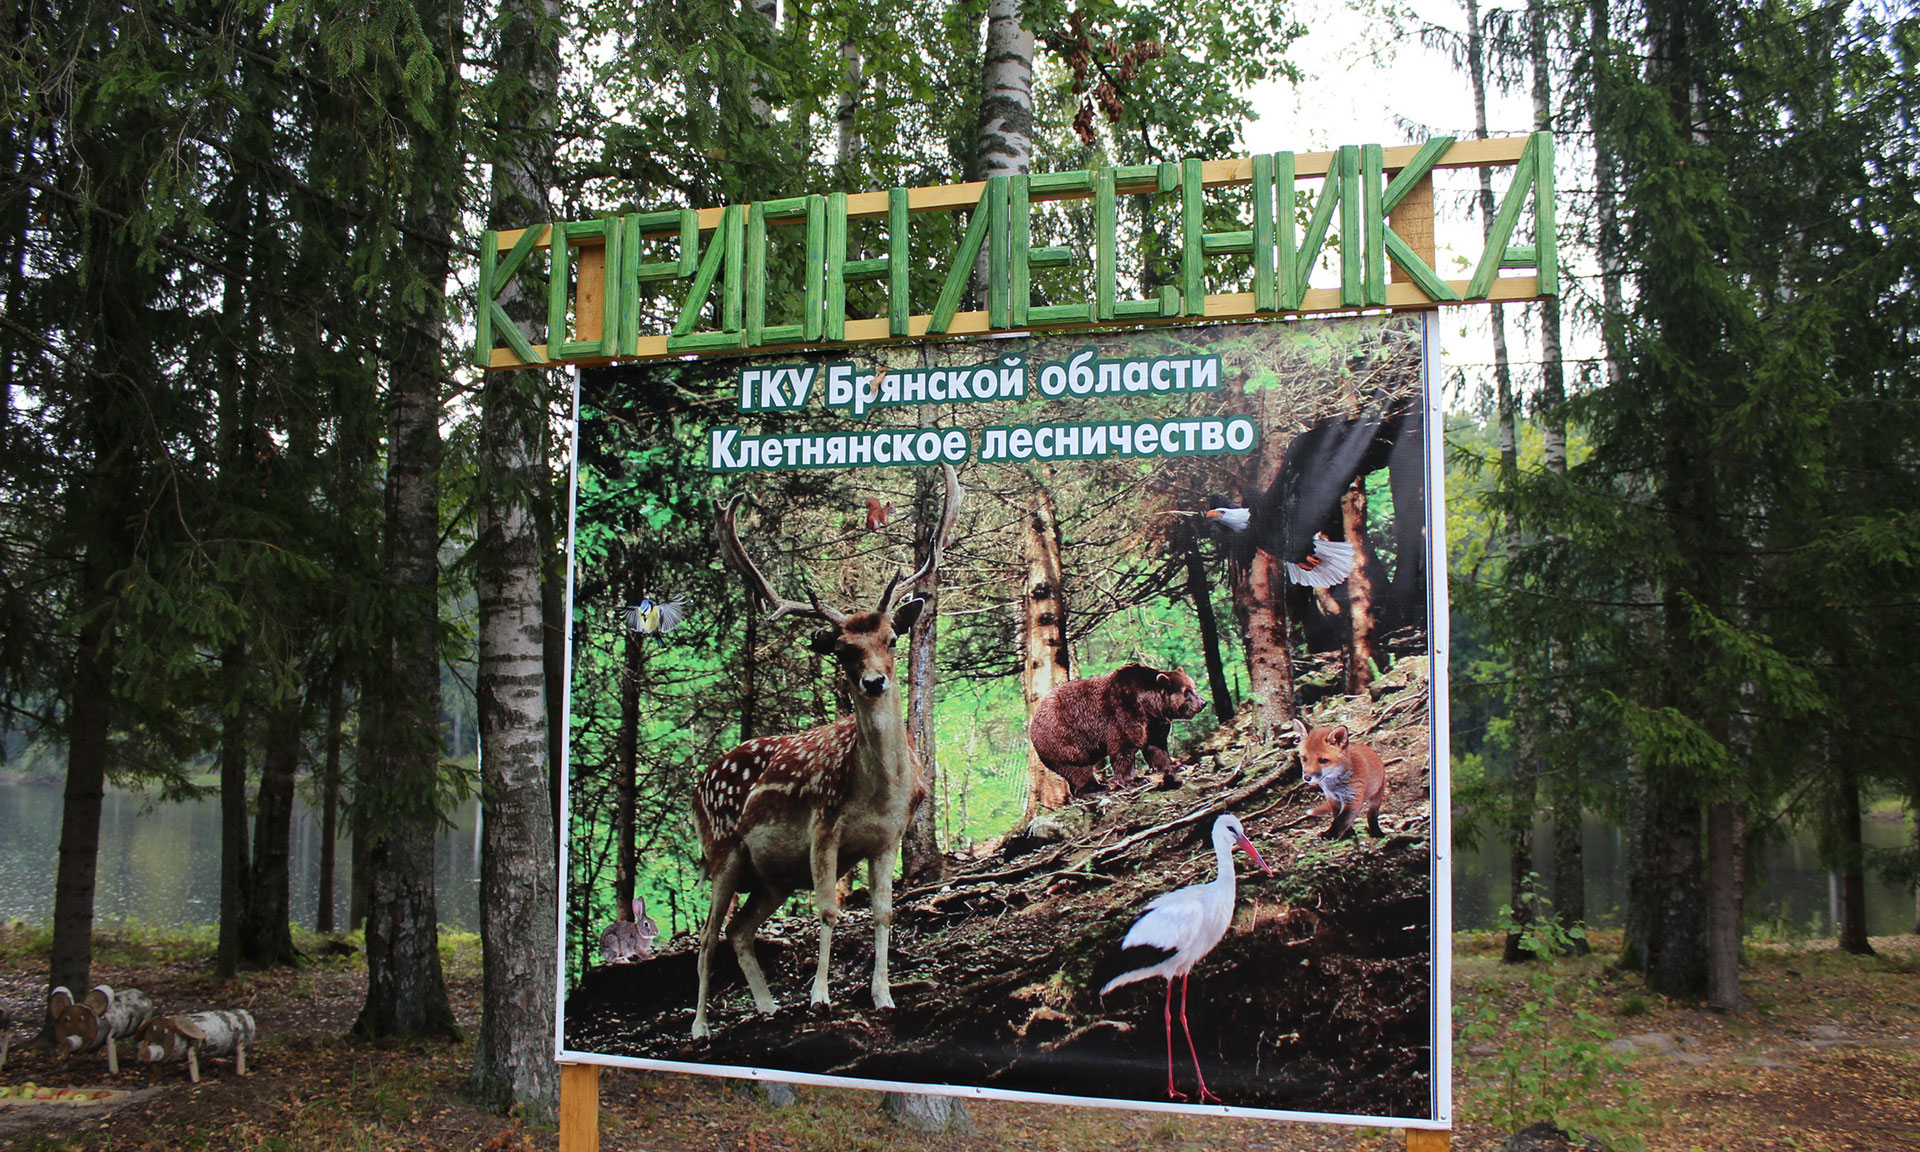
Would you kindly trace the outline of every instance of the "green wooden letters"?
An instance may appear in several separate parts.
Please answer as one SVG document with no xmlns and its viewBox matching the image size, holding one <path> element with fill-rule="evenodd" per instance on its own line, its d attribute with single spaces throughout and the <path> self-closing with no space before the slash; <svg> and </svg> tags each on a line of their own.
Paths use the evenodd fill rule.
<svg viewBox="0 0 1920 1152">
<path fill-rule="evenodd" d="M 970 202 L 950 189 L 892 189 L 883 196 L 806 195 L 710 210 L 674 209 L 524 229 L 502 256 L 500 233 L 481 237 L 474 363 L 490 368 L 950 333 L 984 269 L 984 325 L 990 332 L 1208 316 L 1210 298 L 1218 315 L 1281 314 L 1306 310 L 1313 272 L 1326 252 L 1338 270 L 1337 295 L 1321 290 L 1313 310 L 1431 306 L 1489 298 L 1503 269 L 1534 270 L 1533 297 L 1558 294 L 1551 135 L 1536 132 L 1514 153 L 1449 162 L 1453 137 L 1398 151 L 1392 170 L 1380 145 L 1345 146 L 1300 177 L 1300 157 L 1291 151 L 1255 156 L 1227 180 L 1200 160 L 980 181 Z M 1436 167 L 1512 164 L 1514 171 L 1470 281 L 1450 284 L 1392 226 L 1389 217 Z M 543 241 L 549 253 L 547 341 L 539 347 L 508 318 L 498 299 Z M 1127 263 L 1121 245 L 1137 242 L 1139 227 L 1127 197 L 1156 195 L 1177 211 L 1154 225 L 1178 259 L 1158 286 L 1147 289 Z M 1092 251 L 1033 243 L 1037 208 L 1050 201 L 1088 201 L 1080 234 L 1092 236 Z M 967 222 L 957 248 L 935 254 L 915 248 L 912 215 L 932 211 L 964 211 Z M 848 318 L 848 285 L 880 284 L 885 306 L 871 323 Z M 1237 220 L 1208 194 L 1227 183 L 1250 188 L 1250 219 Z M 883 221 L 884 249 L 850 250 L 854 216 Z M 916 267 L 939 288 L 931 300 L 909 300 Z M 1530 243 L 1514 243 L 1528 206 L 1533 208 Z M 648 332 L 648 316 L 672 316 L 666 332 Z M 790 269 L 778 294 L 769 281 L 774 267 Z M 594 283 L 580 284 L 592 249 Z M 1062 297 L 1061 283 L 1082 285 Z M 581 300 L 598 302 L 583 317 Z"/>
</svg>

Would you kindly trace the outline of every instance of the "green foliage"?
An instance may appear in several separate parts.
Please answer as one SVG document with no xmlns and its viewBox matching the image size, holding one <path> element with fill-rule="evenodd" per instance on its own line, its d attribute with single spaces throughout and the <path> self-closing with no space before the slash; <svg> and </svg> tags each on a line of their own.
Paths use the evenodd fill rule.
<svg viewBox="0 0 1920 1152">
<path fill-rule="evenodd" d="M 1605 1022 L 1594 978 L 1569 972 L 1565 958 L 1585 933 L 1579 926 L 1564 926 L 1542 909 L 1518 921 L 1510 904 L 1500 909 L 1499 932 L 1519 934 L 1521 948 L 1533 957 L 1521 996 L 1501 1002 L 1489 997 L 1469 1013 L 1465 1004 L 1460 1007 L 1459 1039 L 1468 1045 L 1491 1044 L 1495 1054 L 1476 1061 L 1474 1070 L 1486 1078 L 1469 1084 L 1472 1111 L 1492 1122 L 1500 1131 L 1513 1132 L 1537 1120 L 1602 1137 L 1612 1147 L 1643 1148 L 1638 1132 L 1652 1113 L 1636 1096 L 1631 1082 L 1623 1078 L 1627 1063 L 1607 1047 L 1617 1037 Z M 1529 890 L 1519 898 L 1529 902 L 1539 899 Z"/>
<path fill-rule="evenodd" d="M 1913 151 L 1912 13 L 1660 0 L 1617 17 L 1608 37 L 1555 21 L 1574 53 L 1554 87 L 1593 128 L 1596 154 L 1618 177 L 1618 197 L 1593 216 L 1613 282 L 1594 294 L 1621 300 L 1622 313 L 1599 316 L 1608 361 L 1561 410 L 1573 444 L 1564 476 L 1533 463 L 1534 428 L 1520 422 L 1518 467 L 1499 476 L 1492 430 L 1460 420 L 1448 428 L 1457 747 L 1485 759 L 1486 771 L 1458 797 L 1474 809 L 1500 814 L 1508 778 L 1531 788 L 1534 770 L 1578 774 L 1583 804 L 1617 815 L 1679 820 L 1680 830 L 1641 839 L 1649 854 L 1673 853 L 1664 881 L 1635 898 L 1669 903 L 1661 923 L 1698 940 L 1700 883 L 1697 806 L 1718 800 L 1748 804 L 1757 836 L 1779 821 L 1835 827 L 1857 774 L 1909 795 L 1920 785 L 1893 748 L 1913 739 L 1915 716 L 1891 699 L 1911 680 L 1916 626 L 1913 531 L 1916 358 L 1908 333 L 1914 320 L 1916 170 L 1881 158 Z"/>
</svg>

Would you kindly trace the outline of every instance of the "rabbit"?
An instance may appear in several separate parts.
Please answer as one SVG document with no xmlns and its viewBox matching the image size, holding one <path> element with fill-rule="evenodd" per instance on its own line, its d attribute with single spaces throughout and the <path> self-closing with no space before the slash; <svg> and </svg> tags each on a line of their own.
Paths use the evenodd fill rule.
<svg viewBox="0 0 1920 1152">
<path fill-rule="evenodd" d="M 659 934 L 659 929 L 653 920 L 646 915 L 644 899 L 636 897 L 633 902 L 634 921 L 616 921 L 608 926 L 601 935 L 601 956 L 604 963 L 631 963 L 651 956 L 653 943 Z"/>
</svg>

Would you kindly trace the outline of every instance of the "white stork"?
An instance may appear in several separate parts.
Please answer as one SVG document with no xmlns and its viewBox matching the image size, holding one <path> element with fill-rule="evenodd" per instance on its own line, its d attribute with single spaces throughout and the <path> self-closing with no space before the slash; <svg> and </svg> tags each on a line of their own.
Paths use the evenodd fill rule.
<svg viewBox="0 0 1920 1152">
<path fill-rule="evenodd" d="M 1153 977 L 1166 979 L 1165 1024 L 1169 1099 L 1186 1099 L 1174 1086 L 1171 1040 L 1171 994 L 1174 977 L 1180 977 L 1182 994 L 1180 1019 L 1189 1047 L 1199 1085 L 1198 1101 L 1220 1100 L 1206 1088 L 1186 1015 L 1187 980 L 1190 969 L 1212 950 L 1223 937 L 1233 918 L 1236 886 L 1232 850 L 1235 844 L 1244 849 L 1263 872 L 1272 875 L 1235 816 L 1229 813 L 1216 818 L 1211 835 L 1218 867 L 1215 880 L 1172 890 L 1153 899 L 1122 940 L 1122 957 L 1139 962 L 1101 987 L 1101 996 L 1123 985 Z"/>
</svg>

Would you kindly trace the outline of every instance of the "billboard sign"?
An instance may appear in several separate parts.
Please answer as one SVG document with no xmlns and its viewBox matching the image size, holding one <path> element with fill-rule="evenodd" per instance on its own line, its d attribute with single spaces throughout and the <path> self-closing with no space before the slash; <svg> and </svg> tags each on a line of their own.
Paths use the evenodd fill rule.
<svg viewBox="0 0 1920 1152">
<path fill-rule="evenodd" d="M 1407 315 L 953 339 L 616 365 L 582 373 L 576 450 L 560 1060 L 980 1096 L 1443 1128 L 1449 1124 L 1444 596 L 1426 317 Z"/>
</svg>

